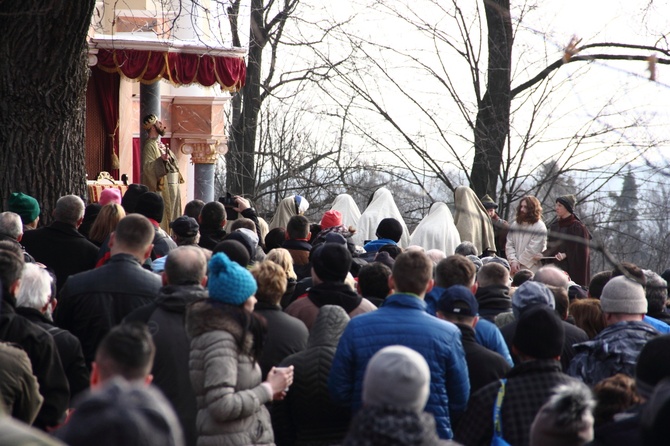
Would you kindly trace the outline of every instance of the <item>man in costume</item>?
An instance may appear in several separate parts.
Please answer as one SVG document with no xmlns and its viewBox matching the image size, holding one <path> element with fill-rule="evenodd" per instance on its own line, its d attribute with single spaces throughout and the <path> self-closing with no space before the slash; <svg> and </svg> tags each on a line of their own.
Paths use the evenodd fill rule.
<svg viewBox="0 0 670 446">
<path fill-rule="evenodd" d="M 148 137 L 143 147 L 142 154 L 142 183 L 146 185 L 150 191 L 160 193 L 164 202 L 164 216 L 160 226 L 169 233 L 169 223 L 182 215 L 181 197 L 179 187 L 184 181 L 179 169 L 174 153 L 159 140 L 166 132 L 166 127 L 153 113 L 143 118 L 143 127 L 148 133 Z"/>
</svg>

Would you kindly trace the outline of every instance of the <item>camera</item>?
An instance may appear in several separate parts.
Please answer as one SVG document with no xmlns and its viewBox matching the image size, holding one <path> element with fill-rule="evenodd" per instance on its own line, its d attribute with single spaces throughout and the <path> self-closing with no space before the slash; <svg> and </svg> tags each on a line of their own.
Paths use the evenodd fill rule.
<svg viewBox="0 0 670 446">
<path fill-rule="evenodd" d="M 238 218 L 238 212 L 232 209 L 237 206 L 237 201 L 228 191 L 225 196 L 219 197 L 218 201 L 225 206 L 226 214 L 226 218 L 230 221 L 234 220 Z"/>
</svg>

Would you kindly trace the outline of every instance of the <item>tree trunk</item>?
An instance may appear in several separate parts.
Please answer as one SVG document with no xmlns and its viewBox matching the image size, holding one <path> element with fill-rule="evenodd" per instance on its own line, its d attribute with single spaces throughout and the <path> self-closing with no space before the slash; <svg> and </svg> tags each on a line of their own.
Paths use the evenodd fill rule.
<svg viewBox="0 0 670 446">
<path fill-rule="evenodd" d="M 49 223 L 57 198 L 69 194 L 85 195 L 85 93 L 89 74 L 86 38 L 95 2 L 90 0 L 44 2 L 37 0 L 5 0 L 0 3 L 0 123 L 0 165 L 2 169 L 0 184 L 3 206 L 11 192 L 20 191 L 35 197 L 42 207 L 41 220 Z"/>
<path fill-rule="evenodd" d="M 236 120 L 235 117 L 235 101 L 233 105 L 233 124 L 231 130 L 231 138 L 232 142 L 229 146 L 229 152 L 227 156 L 226 182 L 229 192 L 236 194 L 255 195 L 255 180 L 256 176 L 254 158 L 257 125 L 261 102 L 261 73 L 262 53 L 267 41 L 263 20 L 263 0 L 251 0 L 251 22 L 246 79 L 245 85 L 241 91 L 241 105 L 237 103 L 238 111 Z"/>
<path fill-rule="evenodd" d="M 510 88 L 511 56 L 513 41 L 512 27 L 509 12 L 509 0 L 488 0 L 484 1 L 488 32 L 488 48 L 489 52 L 488 65 L 487 90 L 479 104 L 475 130 L 475 152 L 470 181 L 471 187 L 480 198 L 487 193 L 495 200 L 497 182 L 503 162 L 503 150 L 509 131 L 510 102 L 511 102 Z"/>
</svg>

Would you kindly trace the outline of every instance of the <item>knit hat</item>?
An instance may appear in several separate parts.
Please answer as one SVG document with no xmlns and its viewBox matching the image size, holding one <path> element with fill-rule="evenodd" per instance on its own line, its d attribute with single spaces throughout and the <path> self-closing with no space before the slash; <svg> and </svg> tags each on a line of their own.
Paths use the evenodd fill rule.
<svg viewBox="0 0 670 446">
<path fill-rule="evenodd" d="M 471 261 L 474 265 L 476 269 L 476 271 L 477 273 L 482 266 L 483 266 L 483 262 L 482 261 L 478 256 L 474 255 L 470 254 L 472 255 L 467 255 L 466 258 Z"/>
<path fill-rule="evenodd" d="M 437 305 L 437 310 L 444 314 L 454 314 L 472 317 L 477 316 L 479 307 L 476 299 L 470 289 L 462 285 L 454 285 L 447 288 L 440 296 Z"/>
<path fill-rule="evenodd" d="M 377 252 L 377 253 L 374 258 L 373 262 L 378 262 L 383 264 L 387 266 L 392 269 L 394 264 L 395 260 L 388 252 Z"/>
<path fill-rule="evenodd" d="M 670 378 L 670 355 L 667 354 L 670 349 L 670 335 L 663 335 L 654 338 L 648 341 L 641 350 L 636 363 L 635 376 L 636 385 L 638 393 L 647 400 L 651 395 L 655 386 L 662 380 L 666 378 Z"/>
<path fill-rule="evenodd" d="M 392 240 L 396 242 L 399 242 L 402 236 L 403 230 L 402 226 L 400 222 L 394 218 L 385 218 L 380 221 L 376 230 L 376 236 L 379 238 L 383 238 Z"/>
<path fill-rule="evenodd" d="M 571 214 L 574 213 L 574 208 L 576 204 L 576 197 L 573 195 L 565 195 L 557 198 L 556 201 L 557 202 L 563 205 Z"/>
<path fill-rule="evenodd" d="M 507 260 L 501 257 L 495 256 L 489 256 L 481 259 L 482 265 L 485 265 L 489 263 L 497 263 L 503 266 L 509 271 L 511 270 L 509 263 Z"/>
<path fill-rule="evenodd" d="M 554 391 L 554 395 L 550 399 L 539 411 L 531 427 L 530 438 L 530 446 L 582 446 L 593 440 L 594 432 L 594 419 L 592 411 L 595 405 L 595 401 L 589 387 L 580 381 L 574 380 L 569 383 L 558 386 Z"/>
<path fill-rule="evenodd" d="M 244 246 L 248 253 L 250 259 L 253 259 L 255 254 L 255 249 L 250 238 L 238 231 L 234 231 L 224 237 L 224 240 L 234 240 L 238 242 Z"/>
<path fill-rule="evenodd" d="M 491 209 L 496 209 L 499 207 L 487 193 L 484 197 L 482 197 L 481 201 L 483 205 L 486 210 Z"/>
<path fill-rule="evenodd" d="M 512 307 L 515 317 L 518 318 L 520 310 L 530 305 L 537 304 L 543 304 L 547 305 L 553 309 L 555 309 L 555 300 L 554 295 L 548 287 L 542 283 L 531 281 L 527 281 L 520 285 L 512 296 Z"/>
<path fill-rule="evenodd" d="M 320 225 L 322 230 L 332 227 L 337 226 L 342 226 L 342 215 L 339 211 L 335 210 L 330 210 L 325 212 L 321 220 Z"/>
<path fill-rule="evenodd" d="M 232 239 L 228 239 L 220 242 L 215 246 L 212 252 L 215 254 L 220 252 L 224 253 L 233 261 L 245 268 L 250 264 L 250 257 L 249 252 L 246 246 L 237 240 Z"/>
<path fill-rule="evenodd" d="M 513 344 L 519 351 L 527 356 L 537 359 L 545 359 L 554 358 L 560 356 L 563 349 L 565 333 L 562 321 L 553 309 L 546 305 L 540 304 L 535 304 L 522 311 L 519 317 L 513 339 Z"/>
<path fill-rule="evenodd" d="M 317 276 L 324 282 L 343 282 L 347 275 L 350 269 L 352 261 L 352 257 L 345 245 L 334 243 L 325 243 L 312 250 L 310 257 L 313 269 Z"/>
<path fill-rule="evenodd" d="M 164 213 L 164 205 L 163 198 L 158 193 L 152 192 L 146 192 L 138 197 L 134 212 L 142 215 L 159 223 L 162 221 Z"/>
<path fill-rule="evenodd" d="M 102 206 L 110 203 L 117 204 L 121 204 L 121 200 L 122 198 L 120 190 L 115 188 L 107 188 L 102 191 L 100 195 L 99 202 Z"/>
<path fill-rule="evenodd" d="M 345 237 L 341 234 L 336 232 L 329 232 L 325 237 L 325 243 L 334 243 L 347 246 L 347 241 Z"/>
<path fill-rule="evenodd" d="M 208 287 L 209 297 L 220 302 L 236 306 L 240 306 L 250 297 L 256 293 L 257 289 L 257 284 L 251 273 L 247 269 L 232 261 L 228 257 L 225 253 L 220 252 L 212 256 L 208 266 Z"/>
<path fill-rule="evenodd" d="M 28 195 L 21 192 L 13 192 L 8 199 L 8 210 L 17 214 L 21 217 L 23 224 L 28 224 L 34 221 L 40 214 L 40 207 L 36 199 Z"/>
<path fill-rule="evenodd" d="M 388 406 L 422 412 L 428 399 L 430 382 L 430 370 L 428 364 L 421 354 L 409 348 L 398 345 L 393 345 L 381 349 L 372 357 L 367 365 L 363 381 L 363 388 L 362 401 L 365 406 Z"/>
<path fill-rule="evenodd" d="M 195 219 L 191 217 L 185 216 L 181 216 L 176 219 L 170 223 L 170 227 L 177 236 L 186 238 L 189 237 L 195 237 L 198 233 L 199 229 L 199 225 Z"/>
<path fill-rule="evenodd" d="M 641 314 L 646 314 L 648 302 L 645 296 L 644 288 L 638 283 L 629 279 L 624 276 L 617 276 L 608 281 L 603 290 L 600 299 L 602 311 L 606 313 Z"/>
<path fill-rule="evenodd" d="M 398 245 L 394 244 L 386 244 L 379 248 L 378 253 L 387 252 L 391 258 L 395 260 L 403 251 Z"/>
<path fill-rule="evenodd" d="M 121 200 L 121 204 L 127 214 L 134 213 L 138 199 L 142 194 L 149 191 L 148 186 L 141 184 L 134 184 L 129 185 Z"/>
</svg>

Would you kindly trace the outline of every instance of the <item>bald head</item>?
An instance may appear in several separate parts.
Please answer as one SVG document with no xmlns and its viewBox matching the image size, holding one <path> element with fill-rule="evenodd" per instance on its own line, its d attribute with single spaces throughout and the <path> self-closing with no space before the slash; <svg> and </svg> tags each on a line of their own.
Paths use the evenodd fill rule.
<svg viewBox="0 0 670 446">
<path fill-rule="evenodd" d="M 556 287 L 563 288 L 567 289 L 569 285 L 568 277 L 564 271 L 554 266 L 548 265 L 541 268 L 535 273 L 534 277 L 534 281 L 542 283 L 546 285 Z"/>
<path fill-rule="evenodd" d="M 181 246 L 169 252 L 166 260 L 164 272 L 166 277 L 167 283 L 171 285 L 186 285 L 201 284 L 206 275 L 207 269 L 207 261 L 204 252 L 201 248 L 194 246 Z"/>
</svg>

